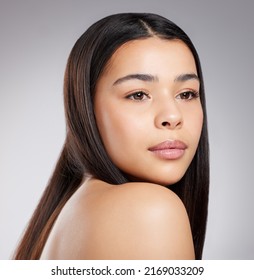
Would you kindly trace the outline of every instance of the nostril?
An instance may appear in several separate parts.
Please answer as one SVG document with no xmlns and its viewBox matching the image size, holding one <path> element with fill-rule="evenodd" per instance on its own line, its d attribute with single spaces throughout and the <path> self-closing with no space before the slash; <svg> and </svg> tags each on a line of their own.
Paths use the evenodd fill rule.
<svg viewBox="0 0 254 280">
<path fill-rule="evenodd" d="M 170 124 L 168 122 L 164 122 L 163 121 L 162 126 L 166 126 Z"/>
</svg>

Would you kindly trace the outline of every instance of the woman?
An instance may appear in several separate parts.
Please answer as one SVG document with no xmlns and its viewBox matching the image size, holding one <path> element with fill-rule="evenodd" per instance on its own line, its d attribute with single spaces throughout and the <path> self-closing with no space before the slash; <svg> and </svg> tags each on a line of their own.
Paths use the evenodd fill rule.
<svg viewBox="0 0 254 280">
<path fill-rule="evenodd" d="M 209 173 L 207 127 L 204 88 L 200 63 L 195 48 L 186 34 L 172 22 L 160 16 L 152 14 L 128 13 L 109 16 L 92 25 L 78 40 L 72 50 L 67 65 L 64 84 L 64 96 L 67 126 L 66 141 L 54 172 L 16 252 L 15 259 L 201 259 L 205 235 L 208 199 Z"/>
</svg>

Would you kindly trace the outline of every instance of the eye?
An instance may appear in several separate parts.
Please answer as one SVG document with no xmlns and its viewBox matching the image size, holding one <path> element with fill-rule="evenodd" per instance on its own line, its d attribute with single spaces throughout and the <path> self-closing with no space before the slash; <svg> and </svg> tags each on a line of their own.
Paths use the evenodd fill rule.
<svg viewBox="0 0 254 280">
<path fill-rule="evenodd" d="M 199 97 L 199 93 L 195 91 L 187 91 L 180 93 L 177 97 L 177 99 L 187 100 L 191 100 Z"/>
<path fill-rule="evenodd" d="M 139 101 L 142 101 L 146 99 L 150 98 L 148 94 L 142 91 L 139 91 L 135 92 L 125 97 L 128 99 Z"/>
</svg>

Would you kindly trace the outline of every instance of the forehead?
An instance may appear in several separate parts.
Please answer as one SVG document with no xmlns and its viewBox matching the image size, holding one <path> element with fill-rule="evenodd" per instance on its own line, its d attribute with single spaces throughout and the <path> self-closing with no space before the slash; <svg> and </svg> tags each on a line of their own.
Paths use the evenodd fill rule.
<svg viewBox="0 0 254 280">
<path fill-rule="evenodd" d="M 188 46 L 183 42 L 177 39 L 169 40 L 156 37 L 152 37 L 150 38 L 133 40 L 124 44 L 117 49 L 110 59 L 105 70 L 104 74 L 125 74 L 131 72 L 148 72 L 152 74 L 158 74 L 163 71 L 169 72 L 173 75 L 179 74 L 180 71 L 197 73 L 196 66 L 194 58 Z"/>
</svg>

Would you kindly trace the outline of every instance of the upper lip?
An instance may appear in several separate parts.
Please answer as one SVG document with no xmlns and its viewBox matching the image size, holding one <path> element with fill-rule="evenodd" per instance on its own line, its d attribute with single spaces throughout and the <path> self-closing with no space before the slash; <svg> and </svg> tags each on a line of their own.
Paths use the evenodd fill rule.
<svg viewBox="0 0 254 280">
<path fill-rule="evenodd" d="M 160 143 L 156 145 L 149 148 L 148 150 L 151 151 L 161 150 L 174 149 L 186 149 L 187 147 L 187 145 L 183 142 L 179 140 L 167 140 L 165 141 Z"/>
</svg>

